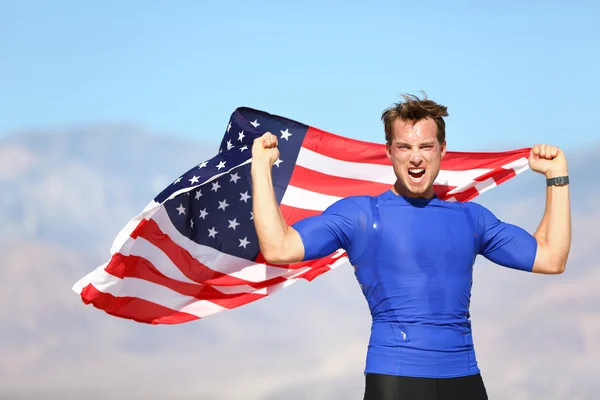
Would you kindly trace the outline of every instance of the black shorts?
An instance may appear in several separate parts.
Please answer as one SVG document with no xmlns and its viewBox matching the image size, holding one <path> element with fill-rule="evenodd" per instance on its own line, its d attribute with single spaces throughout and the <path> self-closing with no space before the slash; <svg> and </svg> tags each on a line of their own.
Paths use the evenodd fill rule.
<svg viewBox="0 0 600 400">
<path fill-rule="evenodd" d="M 366 376 L 364 400 L 488 400 L 487 393 L 482 378 L 480 374 L 454 378 L 417 378 L 377 374 L 366 374 Z"/>
</svg>

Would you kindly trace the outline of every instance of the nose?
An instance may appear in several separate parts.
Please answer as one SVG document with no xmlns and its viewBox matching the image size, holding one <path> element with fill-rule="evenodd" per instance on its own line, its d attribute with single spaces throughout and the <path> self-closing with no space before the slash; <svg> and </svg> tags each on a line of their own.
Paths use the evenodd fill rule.
<svg viewBox="0 0 600 400">
<path fill-rule="evenodd" d="M 411 151 L 410 159 L 410 163 L 415 166 L 418 166 L 423 160 L 423 158 L 421 153 L 418 149 L 416 150 Z"/>
</svg>

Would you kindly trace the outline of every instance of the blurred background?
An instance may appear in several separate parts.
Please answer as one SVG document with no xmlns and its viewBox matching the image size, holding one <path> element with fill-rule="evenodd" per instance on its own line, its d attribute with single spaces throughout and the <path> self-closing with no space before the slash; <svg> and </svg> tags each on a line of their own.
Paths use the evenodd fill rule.
<svg viewBox="0 0 600 400">
<path fill-rule="evenodd" d="M 569 159 L 573 213 L 573 245 L 566 272 L 559 276 L 537 276 L 498 267 L 480 258 L 476 263 L 471 308 L 477 356 L 491 399 L 598 399 L 600 379 L 600 264 L 596 252 L 600 245 L 597 172 L 600 168 L 600 133 L 598 123 L 600 84 L 600 6 L 593 1 L 422 2 L 382 1 L 371 2 L 305 1 L 292 4 L 274 1 L 104 1 L 100 2 L 1 0 L 0 15 L 0 398 L 13 399 L 313 399 L 362 399 L 364 358 L 370 330 L 370 314 L 350 268 L 334 270 L 309 283 L 304 281 L 263 300 L 195 322 L 173 326 L 148 326 L 110 316 L 81 302 L 70 286 L 108 258 L 110 246 L 119 229 L 165 186 L 197 163 L 215 155 L 231 113 L 239 106 L 250 106 L 355 139 L 383 142 L 380 114 L 404 92 L 425 91 L 429 97 L 450 107 L 447 122 L 449 151 L 509 150 L 546 142 L 563 148 Z M 498 217 L 534 232 L 544 209 L 544 178 L 528 171 L 475 199 L 493 210 Z"/>
</svg>

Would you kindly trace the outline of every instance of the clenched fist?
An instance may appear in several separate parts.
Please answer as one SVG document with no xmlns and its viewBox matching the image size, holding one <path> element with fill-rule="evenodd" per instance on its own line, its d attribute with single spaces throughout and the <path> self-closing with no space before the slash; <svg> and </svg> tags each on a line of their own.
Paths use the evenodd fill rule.
<svg viewBox="0 0 600 400">
<path fill-rule="evenodd" d="M 534 171 L 544 175 L 548 178 L 559 176 L 568 175 L 568 170 L 567 161 L 565 155 L 558 147 L 544 144 L 538 144 L 533 146 L 530 152 L 529 160 L 529 167 Z"/>
<path fill-rule="evenodd" d="M 279 151 L 277 147 L 278 142 L 277 137 L 269 132 L 266 132 L 261 136 L 257 138 L 253 141 L 252 154 L 252 163 L 256 165 L 259 164 L 267 164 L 269 167 L 272 166 L 279 157 Z"/>
</svg>

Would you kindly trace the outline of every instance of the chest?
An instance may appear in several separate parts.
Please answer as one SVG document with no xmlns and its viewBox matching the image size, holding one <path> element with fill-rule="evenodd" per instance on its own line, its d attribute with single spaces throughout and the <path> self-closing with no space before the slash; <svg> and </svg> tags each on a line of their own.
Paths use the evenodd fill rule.
<svg viewBox="0 0 600 400">
<path fill-rule="evenodd" d="M 391 269 L 396 273 L 428 273 L 471 274 L 473 263 L 477 254 L 476 247 L 477 240 L 475 227 L 461 206 L 450 207 L 380 207 L 373 224 L 373 242 L 380 261 L 384 268 Z"/>
</svg>

